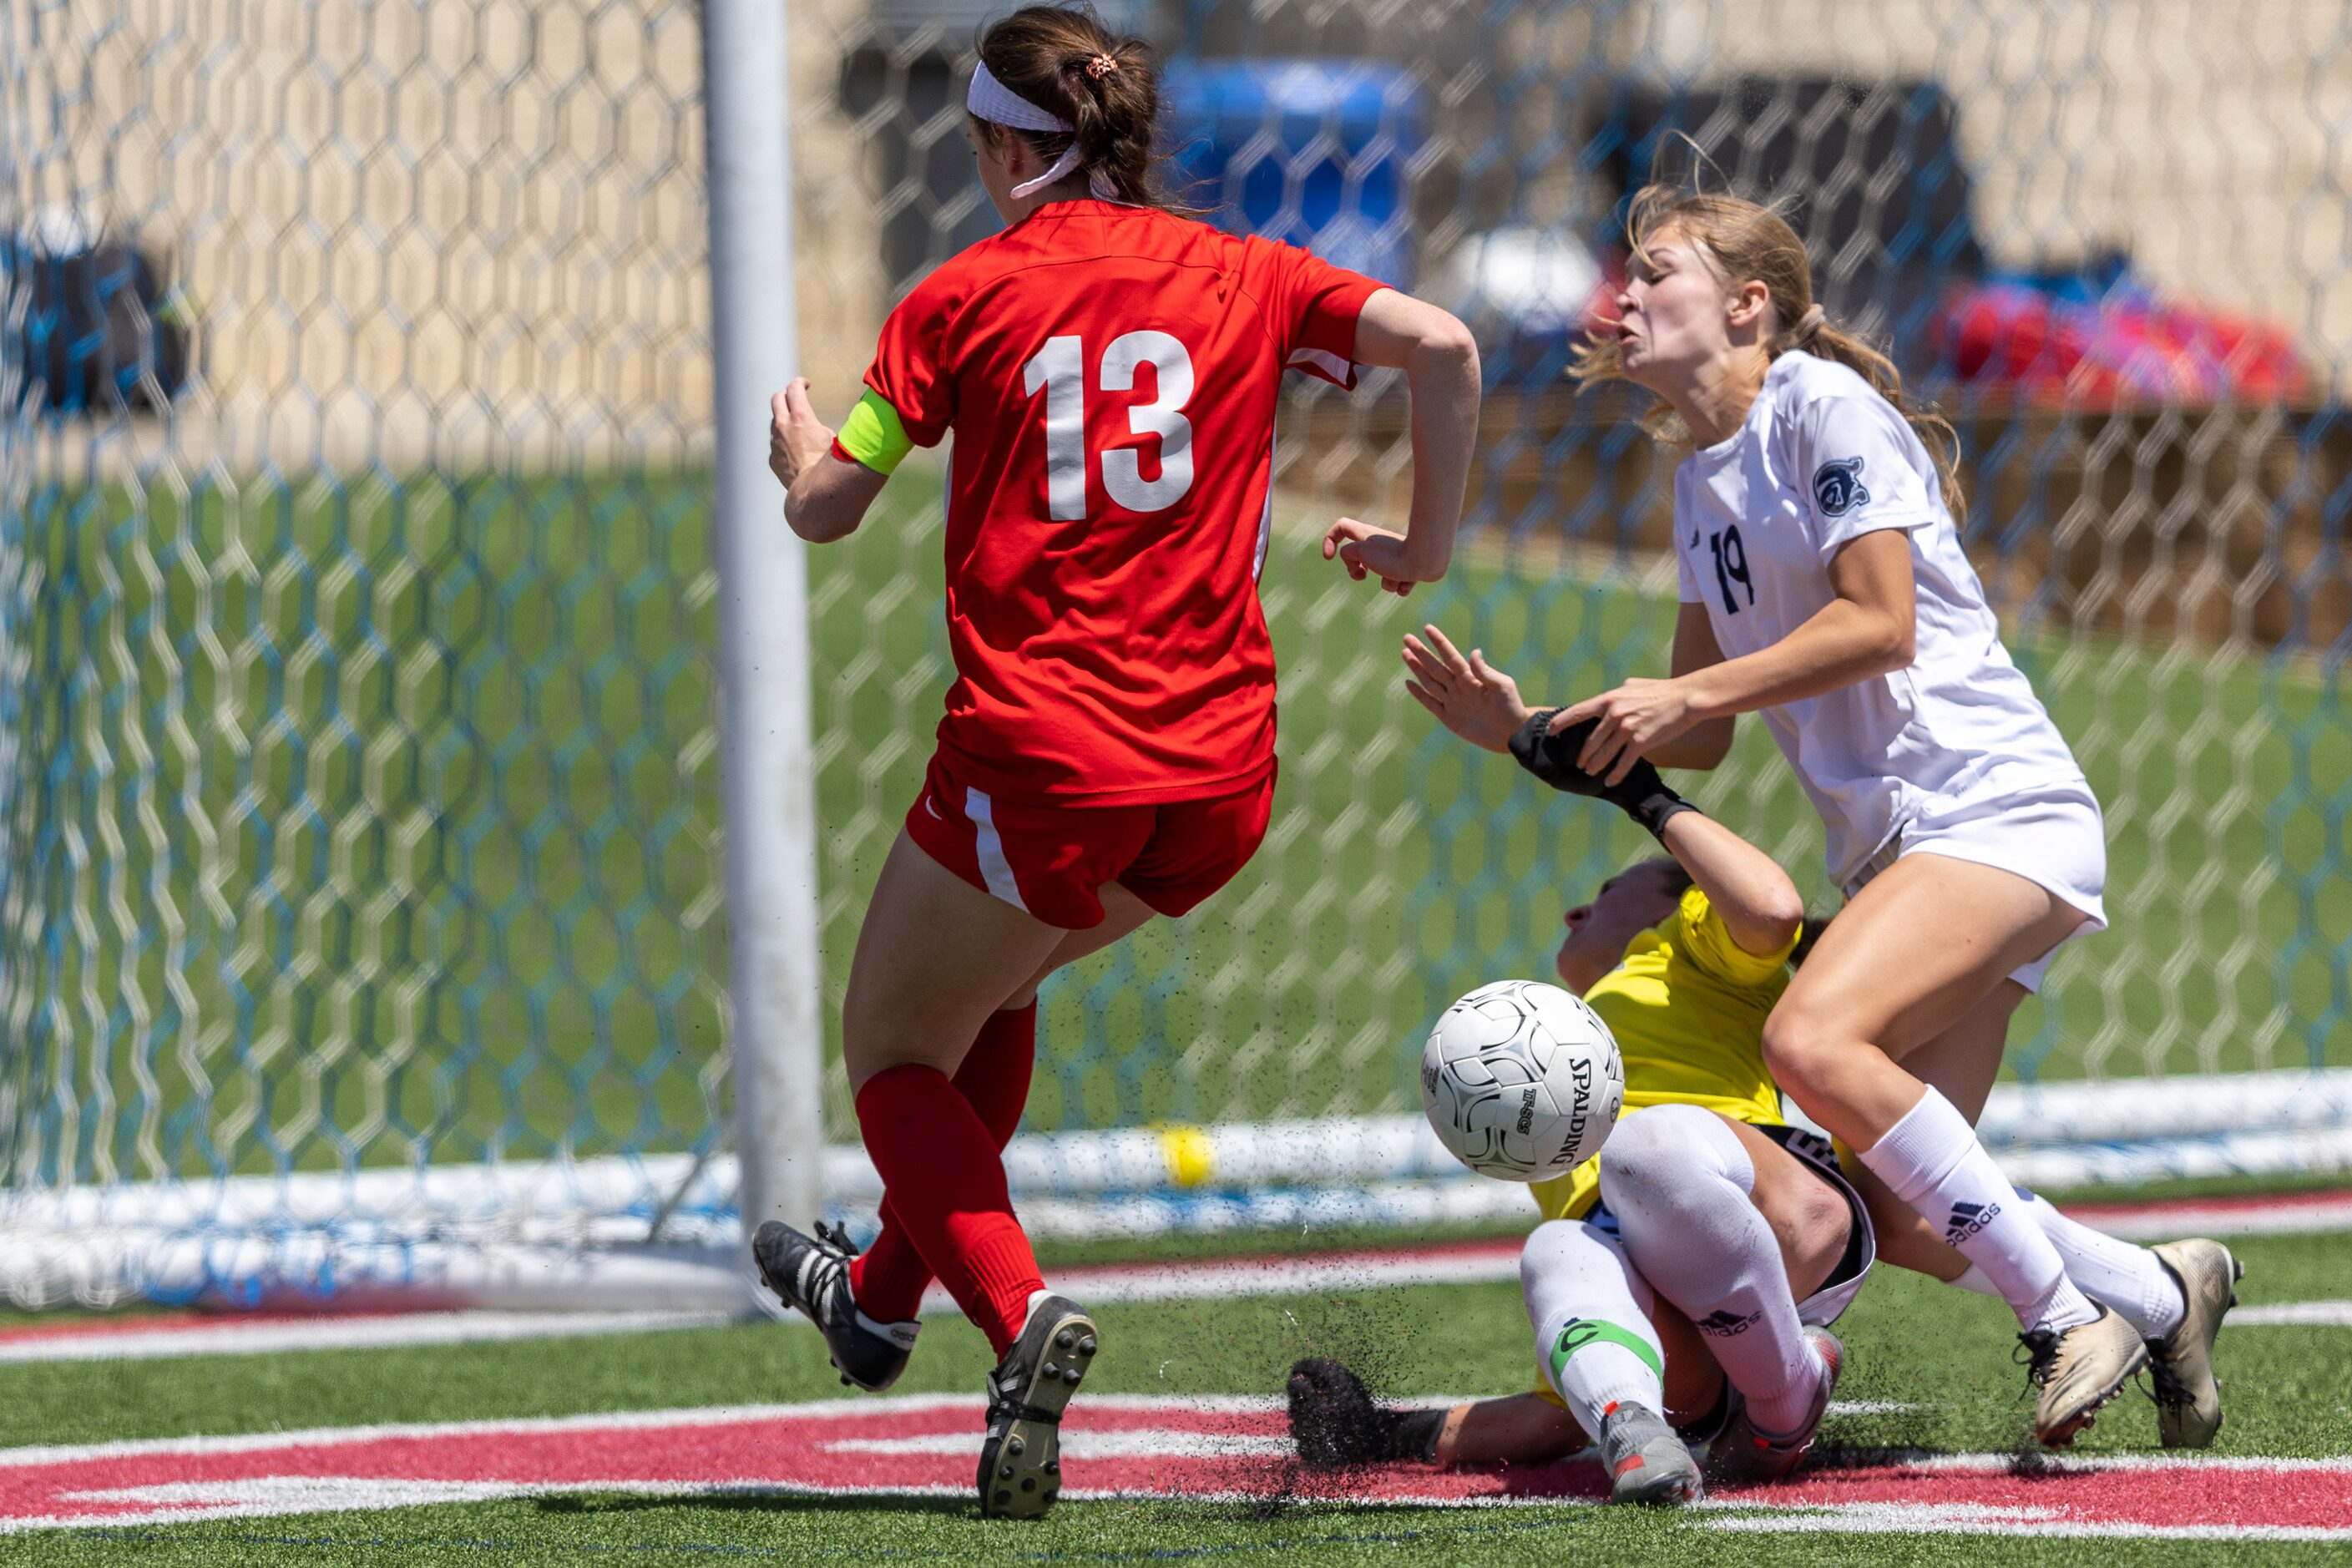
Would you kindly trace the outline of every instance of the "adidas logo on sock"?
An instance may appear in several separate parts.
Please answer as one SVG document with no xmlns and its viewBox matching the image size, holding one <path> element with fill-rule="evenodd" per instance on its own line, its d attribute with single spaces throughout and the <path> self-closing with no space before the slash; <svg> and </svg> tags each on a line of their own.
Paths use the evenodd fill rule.
<svg viewBox="0 0 2352 1568">
<path fill-rule="evenodd" d="M 1999 1203 L 1981 1205 L 1962 1201 L 1953 1205 L 1945 1233 L 1945 1239 L 1948 1245 L 1956 1246 L 1980 1231 L 2002 1211 Z"/>
<path fill-rule="evenodd" d="M 1736 1314 L 1726 1309 L 1719 1309 L 1701 1319 L 1694 1320 L 1695 1325 L 1704 1332 L 1716 1337 L 1727 1337 L 1741 1333 L 1761 1317 L 1761 1310 L 1743 1316 Z"/>
</svg>

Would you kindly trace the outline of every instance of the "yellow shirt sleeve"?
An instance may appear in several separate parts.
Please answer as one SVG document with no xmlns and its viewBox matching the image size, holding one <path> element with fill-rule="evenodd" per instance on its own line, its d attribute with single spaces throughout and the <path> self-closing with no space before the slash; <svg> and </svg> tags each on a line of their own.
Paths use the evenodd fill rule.
<svg viewBox="0 0 2352 1568">
<path fill-rule="evenodd" d="M 1696 967 L 1719 979 L 1738 986 L 1755 986 L 1771 979 L 1782 969 L 1802 935 L 1802 925 L 1785 945 L 1768 954 L 1749 953 L 1738 945 L 1706 895 L 1695 887 L 1685 890 L 1678 914 L 1681 928 L 1679 947 Z"/>
<path fill-rule="evenodd" d="M 851 411 L 835 437 L 842 449 L 861 465 L 881 475 L 890 475 L 914 445 L 897 411 L 880 395 L 869 388 Z"/>
</svg>

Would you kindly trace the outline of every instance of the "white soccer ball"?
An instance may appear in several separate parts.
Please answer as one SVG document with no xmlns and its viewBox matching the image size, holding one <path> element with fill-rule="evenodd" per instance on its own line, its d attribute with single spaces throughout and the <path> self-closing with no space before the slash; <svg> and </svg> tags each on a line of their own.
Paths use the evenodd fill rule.
<svg viewBox="0 0 2352 1568">
<path fill-rule="evenodd" d="M 1624 1073 L 1618 1047 L 1606 1025 L 1581 999 L 1553 984 L 1507 979 L 1485 985 L 1462 997 L 1442 1016 L 1423 1050 L 1422 1083 L 1424 1111 L 1445 1148 L 1475 1172 L 1499 1179 L 1530 1183 L 1566 1173 L 1600 1151 L 1620 1116 L 1624 1094 Z"/>
</svg>

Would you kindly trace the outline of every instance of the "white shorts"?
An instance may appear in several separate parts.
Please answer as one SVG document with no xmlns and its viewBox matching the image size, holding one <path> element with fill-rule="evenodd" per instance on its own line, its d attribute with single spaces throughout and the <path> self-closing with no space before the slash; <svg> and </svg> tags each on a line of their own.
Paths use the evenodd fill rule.
<svg viewBox="0 0 2352 1568">
<path fill-rule="evenodd" d="M 1933 802 L 1870 859 L 1843 889 L 1849 900 L 1889 864 L 1915 853 L 1930 853 L 2000 868 L 2030 880 L 2089 917 L 2054 947 L 2009 976 L 2030 992 L 2037 992 L 2052 961 L 2066 942 L 2106 928 L 2103 895 L 2106 867 L 2103 819 L 2095 798 L 2084 784 L 2067 783 L 1948 803 Z"/>
</svg>

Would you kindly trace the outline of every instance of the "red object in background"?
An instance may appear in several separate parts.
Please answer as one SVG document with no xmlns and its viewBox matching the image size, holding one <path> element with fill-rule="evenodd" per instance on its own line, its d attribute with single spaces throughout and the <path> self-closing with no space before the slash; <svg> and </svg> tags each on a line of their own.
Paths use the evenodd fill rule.
<svg viewBox="0 0 2352 1568">
<path fill-rule="evenodd" d="M 2309 370 L 2290 334 L 2281 327 L 2221 310 L 2191 304 L 2160 305 L 2137 289 L 2119 288 L 2097 301 L 2069 298 L 2025 283 L 1964 284 L 1950 292 L 1929 329 L 1940 372 L 1973 390 L 2008 389 L 2035 406 L 2104 409 L 2128 404 L 2268 403 L 2299 398 L 2312 388 Z M 1621 250 L 1600 255 L 1602 271 L 1579 313 L 1581 332 L 1601 338 L 1613 331 L 1628 260 Z"/>
<path fill-rule="evenodd" d="M 2067 300 L 2021 284 L 1998 283 L 1963 288 L 1948 300 L 1935 329 L 1946 371 L 1970 388 L 2009 387 L 2034 405 L 2105 408 L 2126 403 L 2275 402 L 2300 396 L 2310 385 L 2308 370 L 2290 337 L 2276 326 L 2193 304 L 2168 306 L 2131 296 L 2097 301 Z"/>
</svg>

